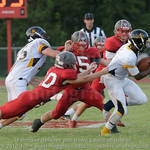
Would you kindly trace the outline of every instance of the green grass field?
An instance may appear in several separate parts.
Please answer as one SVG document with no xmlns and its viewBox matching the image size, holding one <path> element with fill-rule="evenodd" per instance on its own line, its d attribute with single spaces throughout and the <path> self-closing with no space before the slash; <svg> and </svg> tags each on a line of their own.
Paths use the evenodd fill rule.
<svg viewBox="0 0 150 150">
<path fill-rule="evenodd" d="M 0 150 L 97 150 L 101 149 L 106 150 L 149 150 L 150 148 L 150 101 L 144 105 L 138 106 L 134 106 L 128 107 L 128 112 L 126 116 L 121 120 L 126 124 L 126 128 L 118 128 L 122 132 L 119 134 L 111 134 L 110 136 L 104 137 L 99 136 L 100 128 L 86 128 L 64 129 L 40 129 L 39 132 L 33 134 L 29 132 L 29 128 L 25 127 L 6 127 L 0 130 Z M 55 106 L 57 102 L 51 102 L 37 109 L 33 109 L 33 110 L 27 113 L 27 117 L 23 120 L 24 122 L 28 121 L 32 121 L 36 118 L 38 118 L 44 113 L 49 110 L 52 110 Z M 95 108 L 89 108 L 78 120 L 98 120 L 102 121 L 103 119 L 101 112 Z M 0 87 L 0 100 L 2 106 L 7 100 L 7 95 L 5 87 Z M 150 87 L 150 83 L 144 84 L 139 84 L 144 91 L 147 95 L 150 100 L 150 92 L 149 91 Z"/>
</svg>

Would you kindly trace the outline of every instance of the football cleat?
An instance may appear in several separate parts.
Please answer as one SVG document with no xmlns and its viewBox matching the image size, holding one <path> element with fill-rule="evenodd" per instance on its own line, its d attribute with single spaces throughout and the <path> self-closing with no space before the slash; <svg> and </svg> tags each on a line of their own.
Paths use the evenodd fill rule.
<svg viewBox="0 0 150 150">
<path fill-rule="evenodd" d="M 102 136 L 105 136 L 110 134 L 110 130 L 108 128 L 104 127 L 100 132 L 101 137 Z"/>
<path fill-rule="evenodd" d="M 69 123 L 69 128 L 76 128 L 77 123 L 78 122 L 74 120 L 70 120 Z"/>
<path fill-rule="evenodd" d="M 42 123 L 40 119 L 35 119 L 33 122 L 32 126 L 30 131 L 33 132 L 37 132 L 39 129 L 44 123 Z"/>
<path fill-rule="evenodd" d="M 120 133 L 120 132 L 117 127 L 116 125 L 111 129 L 111 133 L 115 134 L 116 133 Z"/>
</svg>

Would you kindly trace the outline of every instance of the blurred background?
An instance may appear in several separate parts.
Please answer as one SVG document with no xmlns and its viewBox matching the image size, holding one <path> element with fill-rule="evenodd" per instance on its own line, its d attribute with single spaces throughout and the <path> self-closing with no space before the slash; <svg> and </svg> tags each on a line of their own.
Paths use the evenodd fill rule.
<svg viewBox="0 0 150 150">
<path fill-rule="evenodd" d="M 12 56 L 12 63 L 14 63 L 16 57 L 17 51 L 27 43 L 25 35 L 25 31 L 31 26 L 41 26 L 47 32 L 50 37 L 49 41 L 54 48 L 63 45 L 66 40 L 70 39 L 71 35 L 74 31 L 79 30 L 84 27 L 83 20 L 84 14 L 88 12 L 93 13 L 95 21 L 95 26 L 101 27 L 104 31 L 107 37 L 112 36 L 115 23 L 120 19 L 127 19 L 132 25 L 132 29 L 139 28 L 146 30 L 150 34 L 150 0 L 87 0 L 42 0 L 27 0 L 27 18 L 23 19 L 12 19 L 11 24 Z M 6 19 L 0 19 L 0 77 L 5 77 L 7 74 L 7 36 Z M 53 59 L 48 57 L 46 63 L 42 70 L 39 74 L 41 76 L 45 75 L 48 68 L 53 65 Z M 150 55 L 150 49 L 146 49 L 146 54 Z"/>
</svg>

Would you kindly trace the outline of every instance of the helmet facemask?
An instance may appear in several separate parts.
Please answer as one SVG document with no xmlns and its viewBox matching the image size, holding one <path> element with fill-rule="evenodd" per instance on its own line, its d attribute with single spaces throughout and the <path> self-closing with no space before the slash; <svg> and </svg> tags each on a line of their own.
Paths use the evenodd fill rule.
<svg viewBox="0 0 150 150">
<path fill-rule="evenodd" d="M 128 40 L 129 36 L 129 34 L 132 30 L 131 24 L 126 20 L 122 19 L 123 20 L 119 20 L 115 25 L 115 27 L 114 32 L 117 37 L 124 43 Z"/>
<path fill-rule="evenodd" d="M 97 37 L 94 41 L 94 47 L 96 47 L 99 51 L 100 53 L 104 51 L 104 46 L 106 38 L 104 36 L 101 36 Z"/>
<path fill-rule="evenodd" d="M 148 33 L 141 29 L 136 29 L 132 31 L 130 35 L 129 39 L 132 45 L 134 45 L 134 46 L 139 52 L 143 52 L 145 48 L 147 48 L 149 44 L 148 36 L 149 38 Z"/>
<path fill-rule="evenodd" d="M 73 52 L 77 55 L 84 55 L 85 54 L 87 49 L 89 45 L 88 37 L 87 36 L 84 32 L 80 31 L 76 31 L 78 32 L 73 33 L 72 38 L 71 38 L 73 42 L 73 44 L 72 48 Z"/>
</svg>

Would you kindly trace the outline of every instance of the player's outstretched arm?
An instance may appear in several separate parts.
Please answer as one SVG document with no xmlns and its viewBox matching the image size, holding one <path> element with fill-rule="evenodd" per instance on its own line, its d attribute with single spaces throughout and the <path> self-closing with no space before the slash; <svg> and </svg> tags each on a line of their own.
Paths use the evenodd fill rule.
<svg viewBox="0 0 150 150">
<path fill-rule="evenodd" d="M 106 60 L 102 58 L 101 60 L 100 58 L 99 64 L 106 66 L 110 63 L 111 59 Z"/>
<path fill-rule="evenodd" d="M 87 70 L 83 71 L 83 72 L 78 74 L 78 78 L 80 78 L 84 77 L 84 76 L 89 74 L 96 69 L 97 65 L 96 62 L 94 62 L 90 64 Z"/>
<path fill-rule="evenodd" d="M 52 48 L 47 48 L 43 50 L 42 53 L 43 54 L 47 56 L 54 57 L 55 59 L 56 55 L 60 52 L 59 51 L 51 49 Z"/>
<path fill-rule="evenodd" d="M 70 84 L 80 84 L 90 82 L 99 77 L 102 75 L 103 75 L 108 73 L 108 68 L 107 67 L 102 70 L 92 74 L 84 76 L 84 77 L 76 79 L 77 80 L 67 80 L 63 82 L 63 85 Z"/>
</svg>

